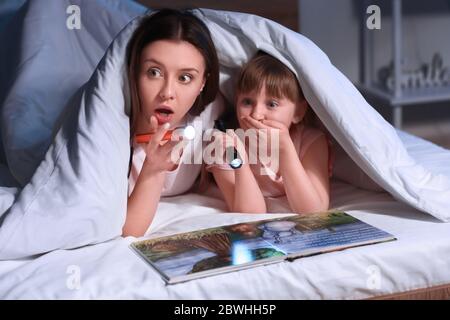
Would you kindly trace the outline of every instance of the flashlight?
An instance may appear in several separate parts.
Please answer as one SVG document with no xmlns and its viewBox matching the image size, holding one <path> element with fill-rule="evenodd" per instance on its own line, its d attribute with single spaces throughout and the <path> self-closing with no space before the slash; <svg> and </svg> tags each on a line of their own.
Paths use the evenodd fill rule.
<svg viewBox="0 0 450 320">
<path fill-rule="evenodd" d="M 227 147 L 226 150 L 226 156 L 230 155 L 229 159 L 227 159 L 227 161 L 230 167 L 234 169 L 238 169 L 242 166 L 243 162 L 238 153 L 235 147 Z M 214 122 L 215 123 L 214 128 L 215 128 L 223 132 L 227 132 L 224 124 L 222 120 L 220 119 L 219 119 Z"/>
<path fill-rule="evenodd" d="M 183 131 L 182 136 L 186 139 L 190 140 L 194 139 L 195 135 L 195 129 L 193 126 L 189 125 L 185 127 L 178 127 L 174 129 L 170 130 L 167 131 L 164 135 L 162 139 L 162 141 L 166 141 L 171 139 L 174 132 L 176 130 L 182 129 Z M 148 143 L 152 138 L 154 134 L 138 134 L 140 135 L 135 135 L 135 142 L 139 144 L 140 143 Z"/>
</svg>

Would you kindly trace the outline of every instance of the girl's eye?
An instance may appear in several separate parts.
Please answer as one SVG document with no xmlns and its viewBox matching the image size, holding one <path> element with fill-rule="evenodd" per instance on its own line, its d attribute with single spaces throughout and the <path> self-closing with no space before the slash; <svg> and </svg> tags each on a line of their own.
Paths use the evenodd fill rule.
<svg viewBox="0 0 450 320">
<path fill-rule="evenodd" d="M 154 77 L 161 77 L 162 75 L 161 71 L 159 69 L 155 68 L 152 68 L 148 70 L 148 72 L 149 76 Z"/>
<path fill-rule="evenodd" d="M 186 84 L 192 81 L 193 77 L 192 75 L 188 74 L 184 74 L 179 77 L 179 81 Z"/>
<path fill-rule="evenodd" d="M 248 106 L 252 104 L 251 100 L 247 98 L 243 98 L 245 99 L 242 99 L 241 104 L 245 106 Z"/>
<path fill-rule="evenodd" d="M 279 105 L 277 101 L 273 100 L 271 101 L 269 101 L 267 105 L 271 108 L 275 108 Z"/>
</svg>

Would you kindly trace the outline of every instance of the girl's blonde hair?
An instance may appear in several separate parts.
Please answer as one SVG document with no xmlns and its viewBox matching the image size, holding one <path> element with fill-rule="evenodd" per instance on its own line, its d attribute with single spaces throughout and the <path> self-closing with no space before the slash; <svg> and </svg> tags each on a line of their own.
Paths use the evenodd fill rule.
<svg viewBox="0 0 450 320">
<path fill-rule="evenodd" d="M 270 96 L 278 98 L 286 98 L 294 102 L 300 102 L 305 100 L 303 93 L 296 76 L 289 68 L 277 59 L 263 51 L 259 51 L 242 69 L 238 77 L 236 88 L 236 98 L 240 93 L 259 92 L 265 84 L 266 93 Z M 302 122 L 307 125 L 314 126 L 315 122 L 315 116 L 308 104 L 307 110 Z"/>
</svg>

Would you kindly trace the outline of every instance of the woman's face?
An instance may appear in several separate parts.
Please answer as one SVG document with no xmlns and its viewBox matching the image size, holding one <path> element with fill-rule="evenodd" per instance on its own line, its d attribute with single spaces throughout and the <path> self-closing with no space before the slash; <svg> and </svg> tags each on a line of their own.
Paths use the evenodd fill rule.
<svg viewBox="0 0 450 320">
<path fill-rule="evenodd" d="M 137 133 L 143 133 L 148 132 L 150 125 L 150 116 L 156 116 L 159 125 L 169 122 L 172 128 L 176 127 L 177 125 L 193 105 L 197 97 L 201 92 L 205 83 L 205 62 L 203 57 L 199 50 L 191 44 L 185 41 L 163 40 L 159 40 L 149 44 L 143 49 L 140 59 L 140 69 L 138 79 L 138 93 L 143 113 L 139 116 Z"/>
</svg>

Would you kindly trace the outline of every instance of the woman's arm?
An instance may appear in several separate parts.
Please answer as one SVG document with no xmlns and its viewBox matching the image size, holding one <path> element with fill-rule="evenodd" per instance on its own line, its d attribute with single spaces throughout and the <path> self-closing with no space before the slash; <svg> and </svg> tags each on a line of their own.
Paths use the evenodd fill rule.
<svg viewBox="0 0 450 320">
<path fill-rule="evenodd" d="M 248 163 L 244 163 L 241 168 L 233 170 L 224 170 L 217 168 L 212 168 L 213 175 L 216 182 L 223 194 L 228 207 L 231 212 L 250 213 L 266 213 L 267 211 L 265 201 L 259 186 Z"/>
<path fill-rule="evenodd" d="M 123 227 L 123 236 L 133 236 L 138 237 L 144 235 L 154 217 L 160 198 L 165 178 L 165 172 L 157 173 L 150 175 L 145 180 L 144 175 L 139 175 L 134 188 L 128 199 L 127 208 L 127 214 L 125 224 Z"/>
<path fill-rule="evenodd" d="M 280 150 L 280 171 L 283 181 L 288 201 L 292 209 L 297 213 L 306 213 L 326 211 L 329 207 L 329 188 L 328 165 L 328 146 L 325 136 L 322 136 L 312 143 L 301 161 L 293 143 L 287 145 L 285 149 Z"/>
<path fill-rule="evenodd" d="M 166 171 L 173 170 L 176 165 L 174 161 L 179 159 L 173 159 L 173 149 L 180 142 L 184 147 L 187 142 L 169 141 L 163 144 L 161 141 L 169 126 L 158 126 L 156 118 L 152 115 L 151 120 L 151 132 L 155 132 L 151 140 L 146 147 L 146 157 L 133 190 L 128 199 L 126 220 L 122 230 L 124 236 L 133 236 L 138 237 L 144 235 L 154 217 L 161 195 L 165 179 Z M 182 148 L 178 151 L 182 151 Z"/>
</svg>

